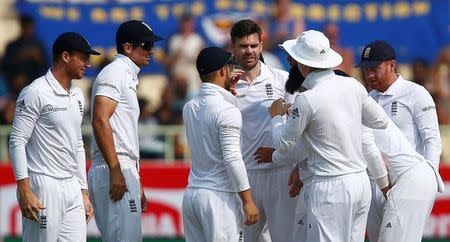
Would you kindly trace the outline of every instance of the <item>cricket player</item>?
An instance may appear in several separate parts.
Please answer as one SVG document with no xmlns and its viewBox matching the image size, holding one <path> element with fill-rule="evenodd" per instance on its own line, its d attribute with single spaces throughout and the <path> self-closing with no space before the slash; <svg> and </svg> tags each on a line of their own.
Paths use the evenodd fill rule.
<svg viewBox="0 0 450 242">
<path fill-rule="evenodd" d="M 97 77 L 93 85 L 91 101 L 92 111 L 92 125 L 95 138 L 92 143 L 93 153 L 93 158 L 88 177 L 89 190 L 92 195 L 92 199 L 96 216 L 96 222 L 102 236 L 103 241 L 128 241 L 133 242 L 142 240 L 141 213 L 146 210 L 147 202 L 138 174 L 139 158 L 138 129 L 138 119 L 140 112 L 138 104 L 136 89 L 139 82 L 138 75 L 140 68 L 149 64 L 154 51 L 154 42 L 163 39 L 157 36 L 145 22 L 136 20 L 131 20 L 121 24 L 116 33 L 117 54 L 112 63 L 103 68 Z"/>
<path fill-rule="evenodd" d="M 306 238 L 302 237 L 301 229 L 304 225 L 304 210 L 305 198 L 303 190 L 300 190 L 303 186 L 309 184 L 312 180 L 314 176 L 307 163 L 307 149 L 302 138 L 296 140 L 295 146 L 288 152 L 280 152 L 272 148 L 266 147 L 259 147 L 255 154 L 255 159 L 260 163 L 296 163 L 298 168 L 291 172 L 290 181 L 293 184 L 289 191 L 289 196 L 296 196 L 301 193 L 297 203 L 296 218 L 297 223 L 294 223 L 292 227 L 293 241 L 305 241 Z M 362 147 L 363 155 L 367 162 L 367 171 L 375 179 L 382 190 L 386 190 L 389 184 L 386 167 L 379 151 L 370 133 L 366 133 L 366 139 L 363 139 Z M 294 94 L 306 90 L 300 86 L 305 79 L 300 72 L 297 66 L 297 62 L 289 57 L 291 67 L 288 80 L 285 87 L 287 92 Z M 272 119 L 272 124 L 273 136 L 276 138 L 279 134 L 276 133 L 283 123 L 281 116 L 277 116 Z M 335 74 L 348 77 L 349 75 L 339 70 L 334 70 Z M 287 117 L 292 119 L 292 116 Z M 295 182 L 301 179 L 298 183 Z"/>
<path fill-rule="evenodd" d="M 202 50 L 197 57 L 196 66 L 202 82 L 200 93 L 186 104 L 183 109 L 183 119 L 185 124 L 188 143 L 191 149 L 192 155 L 188 185 L 183 197 L 182 209 L 185 237 L 187 242 L 210 242 L 243 241 L 243 222 L 247 225 L 252 225 L 258 221 L 258 210 L 253 200 L 240 147 L 240 137 L 242 121 L 241 114 L 236 106 L 236 98 L 230 91 L 233 85 L 232 81 L 236 76 L 231 74 L 233 62 L 232 54 L 216 47 L 210 47 Z M 241 209 L 243 209 L 245 217 L 243 219 Z"/>
<path fill-rule="evenodd" d="M 23 89 L 18 98 L 9 144 L 9 150 L 17 185 L 17 198 L 22 214 L 22 231 L 23 240 L 32 242 L 39 241 L 86 241 L 86 225 L 93 213 L 87 190 L 85 153 L 81 132 L 81 124 L 83 116 L 84 98 L 82 91 L 72 83 L 72 79 L 80 79 L 84 77 L 85 70 L 91 66 L 89 61 L 90 55 L 99 55 L 100 53 L 92 49 L 86 39 L 78 33 L 66 32 L 57 37 L 52 46 L 53 64 L 45 75 L 35 80 L 29 85 Z"/>
<path fill-rule="evenodd" d="M 370 43 L 365 47 L 361 55 L 361 61 L 357 66 L 363 69 L 366 83 L 372 91 L 369 94 L 382 106 L 386 113 L 400 129 L 417 152 L 422 155 L 430 164 L 433 168 L 438 185 L 439 191 L 443 191 L 444 188 L 439 181 L 440 176 L 438 171 L 441 151 L 442 147 L 437 116 L 434 102 L 431 96 L 425 88 L 419 85 L 405 79 L 400 75 L 396 73 L 396 57 L 394 49 L 387 42 L 378 40 Z M 381 224 L 385 199 L 379 190 L 372 184 L 372 201 L 367 228 L 370 241 L 378 241 L 379 230 L 383 225 L 385 228 L 388 224 Z M 396 230 L 394 226 L 391 230 Z M 398 227 L 396 231 L 401 231 Z"/>
<path fill-rule="evenodd" d="M 438 182 L 443 183 L 440 177 L 436 178 L 433 168 L 425 159 L 422 155 L 415 151 L 414 147 L 410 144 L 405 136 L 392 120 L 389 120 L 388 127 L 383 130 L 373 130 L 366 128 L 363 129 L 363 143 L 367 142 L 372 134 L 377 147 L 381 153 L 387 167 L 389 179 L 391 187 L 385 196 L 387 198 L 382 211 L 382 225 L 379 229 L 378 241 L 382 242 L 397 241 L 403 242 L 410 241 L 421 241 L 424 228 L 431 212 L 438 190 Z"/>
<path fill-rule="evenodd" d="M 257 148 L 261 146 L 274 147 L 271 130 L 270 118 L 266 110 L 274 100 L 287 97 L 284 87 L 288 77 L 288 73 L 284 71 L 270 67 L 259 60 L 263 46 L 261 40 L 262 29 L 255 22 L 249 19 L 245 19 L 235 23 L 231 30 L 231 38 L 232 50 L 239 67 L 245 71 L 236 85 L 237 99 L 237 105 L 242 114 L 242 148 L 243 156 L 255 202 L 260 212 L 260 219 L 258 223 L 244 229 L 244 241 L 255 242 L 270 237 L 272 241 L 290 241 L 290 226 L 294 221 L 294 211 L 296 204 L 296 198 L 292 198 L 287 195 L 289 174 L 293 168 L 293 165 L 258 164 L 253 156 Z M 269 236 L 263 233 L 265 226 L 268 226 Z"/>
<path fill-rule="evenodd" d="M 297 95 L 292 106 L 292 117 L 275 133 L 276 147 L 281 152 L 289 152 L 295 145 L 298 138 L 302 137 L 307 147 L 307 164 L 314 176 L 311 182 L 303 188 L 305 197 L 303 207 L 302 225 L 300 229 L 300 237 L 308 241 L 363 241 L 371 195 L 370 184 L 366 170 L 367 166 L 362 154 L 361 132 L 354 132 L 355 127 L 360 128 L 362 124 L 366 125 L 372 128 L 386 128 L 388 118 L 381 108 L 369 98 L 365 89 L 358 81 L 352 78 L 335 75 L 331 69 L 342 62 L 342 57 L 330 48 L 329 40 L 320 32 L 312 30 L 303 32 L 297 39 L 285 41 L 282 46 L 292 58 L 298 62 L 297 66 L 305 79 L 302 85 L 307 90 Z M 290 106 L 279 101 L 272 104 L 269 113 L 272 118 L 285 113 Z"/>
</svg>

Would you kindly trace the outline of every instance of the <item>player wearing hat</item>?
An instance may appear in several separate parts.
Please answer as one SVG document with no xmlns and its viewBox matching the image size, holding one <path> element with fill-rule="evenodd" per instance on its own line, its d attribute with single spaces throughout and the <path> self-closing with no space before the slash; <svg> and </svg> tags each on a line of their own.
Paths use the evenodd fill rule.
<svg viewBox="0 0 450 242">
<path fill-rule="evenodd" d="M 307 148 L 307 166 L 313 175 L 313 180 L 303 187 L 304 191 L 304 203 L 297 209 L 298 215 L 298 236 L 306 241 L 363 241 L 371 195 L 370 184 L 366 170 L 367 166 L 362 153 L 361 132 L 355 132 L 355 128 L 360 129 L 363 124 L 372 128 L 383 128 L 387 126 L 388 118 L 381 108 L 369 98 L 365 89 L 358 81 L 350 77 L 338 76 L 330 69 L 342 63 L 342 57 L 330 48 L 329 40 L 320 32 L 312 30 L 304 32 L 296 39 L 286 41 L 281 45 L 295 61 L 305 80 L 301 85 L 308 90 L 297 95 L 292 106 L 292 118 L 287 121 L 285 125 L 277 126 L 273 132 L 279 152 L 288 152 L 296 145 L 296 141 L 301 135 Z M 290 105 L 283 104 L 283 100 L 276 100 L 268 110 L 272 118 L 285 114 Z"/>
<path fill-rule="evenodd" d="M 190 163 L 190 170 L 188 186 L 184 194 L 182 208 L 184 231 L 187 242 L 206 242 L 243 241 L 243 221 L 247 226 L 258 222 L 258 210 L 253 201 L 245 167 L 241 153 L 240 140 L 242 121 L 241 113 L 236 106 L 236 97 L 230 92 L 234 85 L 233 80 L 236 76 L 231 74 L 233 62 L 231 54 L 217 47 L 210 47 L 202 50 L 197 57 L 196 66 L 202 82 L 200 93 L 186 104 L 183 109 L 183 119 L 185 124 L 188 143 L 192 152 L 192 159 Z M 244 212 L 243 219 L 241 208 Z"/>
<path fill-rule="evenodd" d="M 53 58 L 53 65 L 45 75 L 33 81 L 30 85 L 23 89 L 18 98 L 9 144 L 9 150 L 17 185 L 17 198 L 22 214 L 23 241 L 86 241 L 86 224 L 93 214 L 87 190 L 85 153 L 81 133 L 81 127 L 84 105 L 84 97 L 82 91 L 73 84 L 72 79 L 80 79 L 84 77 L 85 70 L 91 66 L 89 61 L 90 55 L 99 55 L 100 53 L 92 49 L 86 39 L 78 33 L 66 32 L 57 37 L 52 46 Z"/>
<path fill-rule="evenodd" d="M 363 69 L 365 81 L 371 90 L 370 96 L 381 105 L 386 113 L 400 129 L 417 152 L 424 156 L 434 171 L 435 177 L 439 182 L 440 176 L 438 171 L 441 151 L 442 147 L 437 116 L 434 102 L 428 91 L 423 87 L 405 79 L 400 75 L 396 73 L 396 57 L 394 49 L 385 41 L 377 40 L 368 44 L 364 49 L 361 55 L 361 61 L 357 66 Z M 367 227 L 370 241 L 413 241 L 420 238 L 426 221 L 428 209 L 424 202 L 432 206 L 434 199 L 421 194 L 415 186 L 399 186 L 395 192 L 391 192 L 386 205 L 384 196 L 377 187 L 372 184 L 372 200 Z M 400 211 L 394 207 L 409 208 Z M 422 214 L 422 217 L 411 217 L 417 215 Z M 439 191 L 443 190 L 443 186 L 439 186 Z M 392 211 L 388 214 L 382 211 Z M 407 227 L 411 232 L 406 233 Z M 405 184 L 414 183 L 405 181 Z M 410 211 L 418 211 L 411 214 Z M 412 179 L 421 179 L 415 177 Z"/>
<path fill-rule="evenodd" d="M 150 58 L 154 53 L 153 44 L 162 38 L 154 34 L 152 30 L 144 21 L 131 20 L 121 24 L 116 33 L 116 45 L 118 53 L 112 62 L 101 70 L 94 83 L 91 98 L 92 122 L 94 137 L 92 144 L 93 153 L 92 164 L 88 176 L 89 190 L 92 195 L 92 199 L 96 216 L 96 222 L 104 241 L 142 241 L 141 214 L 146 209 L 147 201 L 138 175 L 139 159 L 138 126 L 139 109 L 136 90 L 138 83 L 138 75 L 140 68 L 150 63 Z"/>
</svg>

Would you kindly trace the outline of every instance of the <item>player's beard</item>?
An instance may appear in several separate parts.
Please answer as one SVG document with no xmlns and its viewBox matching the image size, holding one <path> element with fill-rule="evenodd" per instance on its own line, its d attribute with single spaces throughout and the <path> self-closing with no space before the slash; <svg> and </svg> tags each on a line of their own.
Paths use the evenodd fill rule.
<svg viewBox="0 0 450 242">
<path fill-rule="evenodd" d="M 249 71 L 256 67 L 259 61 L 259 56 L 254 55 L 256 54 L 251 54 L 247 56 L 249 57 L 253 57 L 254 62 L 248 63 L 245 59 L 243 55 L 240 59 L 239 61 L 238 59 L 239 66 L 245 71 Z"/>
</svg>

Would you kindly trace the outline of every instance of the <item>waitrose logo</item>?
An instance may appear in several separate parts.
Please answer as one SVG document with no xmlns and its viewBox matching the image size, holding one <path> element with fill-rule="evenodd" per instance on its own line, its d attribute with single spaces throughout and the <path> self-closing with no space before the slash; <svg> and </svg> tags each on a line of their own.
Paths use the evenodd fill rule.
<svg viewBox="0 0 450 242">
<path fill-rule="evenodd" d="M 50 113 L 62 111 L 67 111 L 68 108 L 66 107 L 58 107 L 51 104 L 47 104 L 49 105 L 44 106 L 43 111 L 42 109 L 43 113 Z"/>
</svg>

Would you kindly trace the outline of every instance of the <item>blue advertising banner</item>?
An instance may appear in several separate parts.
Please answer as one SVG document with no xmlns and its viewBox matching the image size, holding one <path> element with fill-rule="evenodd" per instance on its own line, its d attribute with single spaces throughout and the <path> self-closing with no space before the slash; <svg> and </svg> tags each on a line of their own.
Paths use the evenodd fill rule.
<svg viewBox="0 0 450 242">
<path fill-rule="evenodd" d="M 36 20 L 37 33 L 50 51 L 53 40 L 63 31 L 76 31 L 86 36 L 93 46 L 109 57 L 115 54 L 115 31 L 120 23 L 129 19 L 140 19 L 146 21 L 158 35 L 163 36 L 166 40 L 158 43 L 155 58 L 156 62 L 145 68 L 144 72 L 160 73 L 165 71 L 161 61 L 164 57 L 167 40 L 178 28 L 178 19 L 184 13 L 190 13 L 196 17 L 196 29 L 205 39 L 208 45 L 223 46 L 229 39 L 229 28 L 237 20 L 244 18 L 262 19 L 267 17 L 269 26 L 274 9 L 272 0 L 192 0 L 188 1 L 174 0 L 129 0 L 105 1 L 93 0 L 87 1 L 23 0 L 15 3 L 19 12 L 31 14 Z M 303 21 L 306 29 L 322 30 L 325 23 L 334 22 L 340 27 L 340 45 L 353 50 L 355 60 L 358 60 L 363 46 L 375 39 L 388 40 L 396 50 L 399 62 L 406 63 L 420 57 L 432 62 L 442 47 L 450 43 L 449 1 L 430 0 L 426 1 L 400 0 L 381 0 L 375 1 L 353 0 L 319 0 L 314 2 L 305 0 L 293 0 L 289 10 L 296 21 Z M 97 64 L 102 60 L 96 57 L 93 64 Z"/>
</svg>

